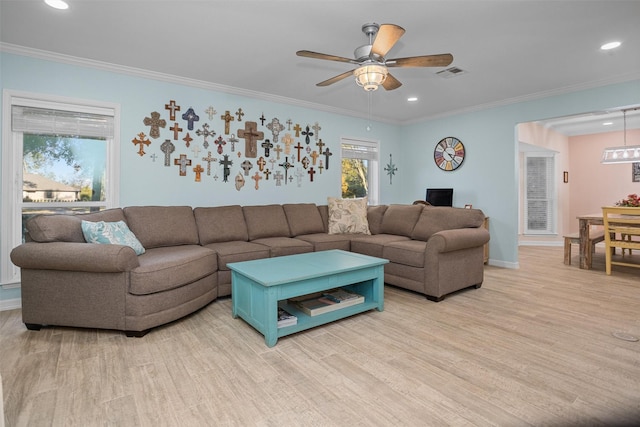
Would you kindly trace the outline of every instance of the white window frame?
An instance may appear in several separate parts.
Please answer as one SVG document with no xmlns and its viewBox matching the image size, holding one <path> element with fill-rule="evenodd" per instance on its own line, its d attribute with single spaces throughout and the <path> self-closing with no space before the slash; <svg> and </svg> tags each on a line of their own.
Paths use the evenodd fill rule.
<svg viewBox="0 0 640 427">
<path fill-rule="evenodd" d="M 107 143 L 106 176 L 105 186 L 107 198 L 103 207 L 110 208 L 119 206 L 120 173 L 120 104 L 93 101 L 55 96 L 29 93 L 4 89 L 3 94 L 2 137 L 2 189 L 0 217 L 0 233 L 2 237 L 0 245 L 0 285 L 4 288 L 15 287 L 20 281 L 20 269 L 10 262 L 10 251 L 22 242 L 22 159 L 23 153 L 22 134 L 12 132 L 12 106 L 17 105 L 114 116 L 114 138 Z M 60 207 L 58 203 L 51 203 L 46 206 L 53 208 Z M 82 206 L 84 202 L 75 202 L 73 206 Z M 68 207 L 68 201 L 63 206 Z"/>
<path fill-rule="evenodd" d="M 555 170 L 556 156 L 556 152 L 524 152 L 524 219 L 523 224 L 524 230 L 524 234 L 529 235 L 552 235 L 557 234 L 557 208 L 558 204 L 557 195 L 557 182 Z M 547 229 L 543 230 L 534 230 L 528 228 L 529 221 L 529 212 L 528 205 L 529 201 L 528 194 L 528 158 L 546 158 L 551 160 L 552 164 L 546 168 L 547 172 L 546 176 L 547 186 L 546 185 L 547 195 L 546 199 L 550 204 L 547 210 Z"/>
<path fill-rule="evenodd" d="M 368 169 L 368 192 L 367 199 L 369 205 L 379 205 L 379 200 L 380 183 L 379 181 L 380 173 L 379 169 L 380 165 L 379 159 L 380 145 L 379 141 L 367 140 L 345 137 L 341 137 L 341 160 L 344 158 L 354 158 L 367 159 L 370 163 Z M 348 156 L 343 148 L 343 145 L 353 145 L 362 147 L 362 151 L 359 155 Z"/>
</svg>

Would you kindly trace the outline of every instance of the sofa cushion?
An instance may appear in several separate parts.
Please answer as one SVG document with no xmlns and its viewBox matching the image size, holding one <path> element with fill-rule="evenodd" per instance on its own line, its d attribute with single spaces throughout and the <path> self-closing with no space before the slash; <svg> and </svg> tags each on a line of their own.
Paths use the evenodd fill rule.
<svg viewBox="0 0 640 427">
<path fill-rule="evenodd" d="M 198 207 L 194 209 L 194 213 L 199 235 L 199 240 L 201 245 L 206 245 L 210 243 L 234 241 L 248 241 L 248 233 L 241 205 L 234 205 L 232 206 L 208 207 Z"/>
<path fill-rule="evenodd" d="M 242 241 L 230 241 L 228 242 L 218 242 L 209 244 L 204 247 L 214 250 L 217 253 L 218 261 L 217 265 L 219 270 L 229 270 L 227 266 L 228 263 L 238 262 L 266 258 L 270 257 L 270 250 L 266 246 L 250 242 Z"/>
<path fill-rule="evenodd" d="M 426 246 L 427 242 L 418 240 L 406 240 L 404 241 L 398 241 L 385 244 L 383 248 L 382 257 L 394 263 L 422 268 L 424 265 Z"/>
<path fill-rule="evenodd" d="M 81 225 L 82 220 L 97 222 L 98 221 L 117 222 L 125 219 L 122 208 L 106 209 L 99 212 L 85 214 L 65 215 L 57 214 L 37 215 L 31 218 L 27 221 L 26 226 L 30 240 L 37 242 L 69 242 L 84 243 L 86 242 L 83 235 Z"/>
<path fill-rule="evenodd" d="M 262 238 L 275 237 L 291 237 L 290 231 L 286 216 L 282 205 L 274 205 L 254 206 L 247 206 L 243 207 L 243 212 L 247 226 L 249 240 L 251 241 Z"/>
<path fill-rule="evenodd" d="M 314 251 L 320 251 L 338 249 L 346 251 L 350 251 L 350 244 L 352 235 L 348 234 L 329 234 L 324 232 L 322 233 L 316 233 L 296 236 L 296 239 L 311 243 L 313 245 Z"/>
<path fill-rule="evenodd" d="M 368 235 L 354 236 L 351 241 L 351 251 L 354 252 L 375 257 L 382 258 L 384 246 L 392 242 L 409 240 L 409 237 L 404 236 L 385 234 L 380 234 L 376 235 Z"/>
<path fill-rule="evenodd" d="M 417 222 L 411 235 L 413 239 L 426 241 L 435 233 L 443 230 L 467 228 L 476 228 L 482 226 L 485 218 L 484 213 L 478 209 L 471 209 L 447 207 L 429 206 L 425 206 Z"/>
<path fill-rule="evenodd" d="M 382 234 L 381 227 L 382 219 L 386 210 L 389 207 L 386 205 L 378 205 L 376 206 L 368 206 L 367 211 L 367 216 L 369 227 L 371 234 Z"/>
<path fill-rule="evenodd" d="M 318 205 L 317 207 L 322 219 L 323 223 L 323 228 L 324 226 L 323 232 L 328 233 L 328 206 L 326 205 Z"/>
<path fill-rule="evenodd" d="M 292 236 L 317 233 L 322 233 L 325 231 L 323 221 L 320 212 L 315 204 L 306 204 L 300 203 L 298 204 L 284 204 L 283 207 Z"/>
<path fill-rule="evenodd" d="M 196 245 L 180 245 L 182 246 L 165 247 L 149 249 L 142 255 L 138 257 L 140 266 L 131 271 L 129 292 L 136 295 L 145 295 L 176 288 L 196 281 L 217 271 L 217 257 L 215 251 Z"/>
<path fill-rule="evenodd" d="M 313 251 L 313 244 L 298 239 L 285 237 L 267 237 L 269 238 L 256 239 L 251 242 L 259 244 L 269 247 L 270 251 L 270 256 L 273 257 L 297 254 L 311 252 Z"/>
<path fill-rule="evenodd" d="M 405 236 L 409 237 L 422 211 L 423 207 L 422 205 L 390 205 L 384 213 L 381 224 L 381 233 Z"/>
<path fill-rule="evenodd" d="M 130 229 L 146 249 L 180 245 L 195 245 L 199 244 L 198 231 L 192 208 L 188 206 L 135 206 L 123 208 Z"/>
<path fill-rule="evenodd" d="M 328 197 L 328 211 L 329 215 L 328 222 L 328 234 L 371 234 L 369 229 L 367 217 L 367 198 L 343 199 Z"/>
<path fill-rule="evenodd" d="M 101 221 L 97 222 L 93 222 L 82 220 L 81 225 L 82 231 L 85 239 L 88 243 L 103 244 L 117 244 L 131 247 L 137 255 L 143 254 L 145 249 L 136 237 L 130 230 L 124 221 L 110 222 Z"/>
</svg>

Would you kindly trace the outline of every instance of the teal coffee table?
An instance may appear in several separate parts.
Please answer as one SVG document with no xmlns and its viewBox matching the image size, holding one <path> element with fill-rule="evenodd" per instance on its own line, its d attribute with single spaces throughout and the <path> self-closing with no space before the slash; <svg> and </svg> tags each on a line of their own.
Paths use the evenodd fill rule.
<svg viewBox="0 0 640 427">
<path fill-rule="evenodd" d="M 232 313 L 234 318 L 240 317 L 264 335 L 267 346 L 272 347 L 276 344 L 278 338 L 369 310 L 384 311 L 384 266 L 389 260 L 338 250 L 330 250 L 227 264 L 232 272 Z M 365 297 L 364 303 L 350 306 L 315 316 L 309 316 L 292 305 L 286 303 L 288 299 L 331 289 L 341 287 Z M 296 325 L 277 328 L 277 309 L 279 305 L 298 318 Z"/>
</svg>

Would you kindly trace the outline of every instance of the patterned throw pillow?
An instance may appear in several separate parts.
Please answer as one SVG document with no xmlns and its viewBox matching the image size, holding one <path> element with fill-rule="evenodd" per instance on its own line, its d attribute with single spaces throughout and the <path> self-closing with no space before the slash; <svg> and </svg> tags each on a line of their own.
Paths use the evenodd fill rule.
<svg viewBox="0 0 640 427">
<path fill-rule="evenodd" d="M 328 234 L 371 234 L 369 229 L 367 217 L 367 198 L 343 199 L 328 197 L 328 212 L 329 216 L 328 220 Z"/>
<path fill-rule="evenodd" d="M 85 239 L 88 243 L 109 244 L 116 244 L 129 246 L 134 250 L 137 255 L 143 254 L 145 249 L 135 235 L 130 230 L 124 221 L 112 222 L 106 222 L 102 221 L 96 222 L 91 222 L 83 220 L 81 225 L 83 234 Z"/>
</svg>

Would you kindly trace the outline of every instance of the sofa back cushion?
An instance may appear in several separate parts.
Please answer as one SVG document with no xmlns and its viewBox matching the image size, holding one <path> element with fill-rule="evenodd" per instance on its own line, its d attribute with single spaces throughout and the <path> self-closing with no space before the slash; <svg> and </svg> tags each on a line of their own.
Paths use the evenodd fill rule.
<svg viewBox="0 0 640 427">
<path fill-rule="evenodd" d="M 213 243 L 236 241 L 248 241 L 248 235 L 247 228 L 242 208 L 239 204 L 230 206 L 210 207 L 198 207 L 194 209 L 194 215 L 198 229 L 200 245 L 205 245 Z"/>
<path fill-rule="evenodd" d="M 422 211 L 423 207 L 422 205 L 390 205 L 384 213 L 381 224 L 381 233 L 410 237 L 417 221 Z"/>
<path fill-rule="evenodd" d="M 194 244 L 198 244 L 198 232 L 192 208 L 188 206 L 135 206 L 123 208 L 125 216 L 130 229 L 146 249 L 171 246 Z"/>
<path fill-rule="evenodd" d="M 483 226 L 485 215 L 480 209 L 471 209 L 447 207 L 429 206 L 425 206 L 417 222 L 411 235 L 411 239 L 426 241 L 435 233 L 444 230 L 466 228 L 475 228 Z"/>
<path fill-rule="evenodd" d="M 328 205 L 318 205 L 317 207 L 323 222 L 324 232 L 328 232 L 328 219 L 329 215 L 328 210 Z"/>
<path fill-rule="evenodd" d="M 323 221 L 317 206 L 314 204 L 310 204 L 299 203 L 297 204 L 284 204 L 283 207 L 292 236 L 296 236 L 308 234 L 321 233 L 325 232 Z"/>
<path fill-rule="evenodd" d="M 248 236 L 250 241 L 262 238 L 275 237 L 291 237 L 290 231 L 286 216 L 282 205 L 277 205 L 250 206 L 243 206 L 243 212 L 247 226 Z"/>
<path fill-rule="evenodd" d="M 67 215 L 54 214 L 52 215 L 38 215 L 29 219 L 26 224 L 29 239 L 36 242 L 71 242 L 84 243 L 85 241 L 81 226 L 82 220 L 94 222 L 104 221 L 107 222 L 115 222 L 125 220 L 124 214 L 122 208 L 115 208 L 98 212 L 85 214 Z"/>
<path fill-rule="evenodd" d="M 378 205 L 374 206 L 368 206 L 367 211 L 367 215 L 369 227 L 371 234 L 382 234 L 381 229 L 382 219 L 385 212 L 388 207 L 387 205 Z"/>
</svg>

